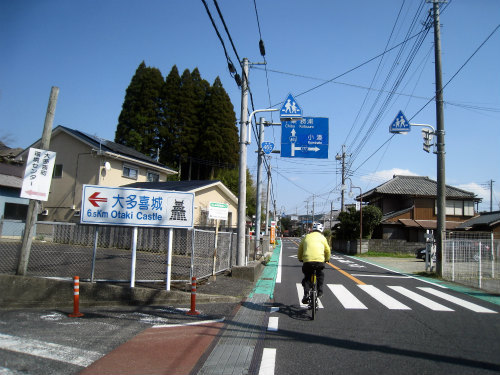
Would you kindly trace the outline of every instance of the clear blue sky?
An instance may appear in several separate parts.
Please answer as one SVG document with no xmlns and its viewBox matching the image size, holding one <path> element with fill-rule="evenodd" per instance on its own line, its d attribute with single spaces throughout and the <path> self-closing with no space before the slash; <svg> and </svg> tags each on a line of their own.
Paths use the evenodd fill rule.
<svg viewBox="0 0 500 375">
<path fill-rule="evenodd" d="M 255 109 L 279 107 L 289 92 L 295 96 L 306 116 L 329 117 L 329 160 L 272 157 L 273 191 L 279 213 L 306 213 L 306 200 L 311 211 L 313 198 L 316 212 L 328 211 L 332 202 L 335 209 L 339 209 L 340 173 L 335 157 L 345 143 L 350 158 L 353 184 L 366 191 L 392 178 L 393 174 L 412 174 L 436 178 L 436 155 L 423 152 L 420 129 L 390 138 L 388 127 L 400 109 L 415 123 L 436 124 L 434 101 L 423 108 L 435 91 L 433 43 L 433 30 L 429 32 L 417 50 L 411 51 L 418 37 L 410 40 L 402 52 L 398 47 L 386 53 L 383 58 L 373 58 L 419 32 L 431 6 L 423 0 L 297 1 L 256 1 L 261 33 L 266 46 L 267 74 L 260 65 L 250 69 L 250 83 Z M 179 70 L 199 68 L 203 78 L 211 82 L 219 75 L 240 118 L 240 92 L 229 73 L 222 47 L 201 0 L 96 1 L 21 0 L 0 2 L 0 139 L 10 147 L 27 147 L 41 136 L 51 85 L 60 87 L 54 125 L 62 125 L 113 140 L 126 89 L 140 62 L 159 68 L 165 77 L 175 63 Z M 500 23 L 500 0 L 453 0 L 441 9 L 443 82 L 451 80 L 444 90 L 446 145 L 446 183 L 478 194 L 484 200 L 479 209 L 489 210 L 489 188 L 482 187 L 494 179 L 494 210 L 500 209 L 500 30 L 496 31 L 459 72 L 455 74 Z M 252 62 L 263 62 L 258 46 L 260 37 L 253 0 L 218 0 L 219 5 L 240 58 L 246 57 Z M 237 65 L 237 61 L 212 0 L 206 0 L 222 36 L 232 61 Z M 279 127 L 266 128 L 266 139 L 280 148 L 281 132 Z M 248 152 L 249 169 L 256 175 L 255 138 Z M 409 57 L 414 57 L 405 69 Z"/>
</svg>

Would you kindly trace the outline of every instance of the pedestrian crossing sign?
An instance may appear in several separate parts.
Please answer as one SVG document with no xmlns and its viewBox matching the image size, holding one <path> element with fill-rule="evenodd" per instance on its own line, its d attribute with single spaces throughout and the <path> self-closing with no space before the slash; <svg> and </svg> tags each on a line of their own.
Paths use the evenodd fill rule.
<svg viewBox="0 0 500 375">
<path fill-rule="evenodd" d="M 290 92 L 285 100 L 281 108 L 280 113 L 280 118 L 283 119 L 302 118 L 302 110 Z"/>
<path fill-rule="evenodd" d="M 410 131 L 411 127 L 410 123 L 409 122 L 401 110 L 399 112 L 391 124 L 388 130 L 392 133 L 405 133 Z"/>
</svg>

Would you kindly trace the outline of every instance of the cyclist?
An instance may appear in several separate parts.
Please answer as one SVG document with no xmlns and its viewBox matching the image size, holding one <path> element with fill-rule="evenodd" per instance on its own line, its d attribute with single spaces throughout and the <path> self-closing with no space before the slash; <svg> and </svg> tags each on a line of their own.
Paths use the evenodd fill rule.
<svg viewBox="0 0 500 375">
<path fill-rule="evenodd" d="M 311 279 L 314 269 L 316 269 L 318 293 L 318 297 L 323 296 L 323 285 L 324 275 L 323 271 L 324 267 L 324 263 L 329 261 L 331 253 L 331 251 L 327 241 L 323 234 L 323 225 L 320 223 L 314 223 L 313 225 L 312 232 L 306 235 L 302 240 L 299 246 L 298 253 L 298 260 L 303 263 L 302 270 L 304 277 L 302 281 L 302 284 L 304 288 L 304 296 L 302 300 L 303 305 L 308 303 L 309 290 L 311 289 Z"/>
</svg>

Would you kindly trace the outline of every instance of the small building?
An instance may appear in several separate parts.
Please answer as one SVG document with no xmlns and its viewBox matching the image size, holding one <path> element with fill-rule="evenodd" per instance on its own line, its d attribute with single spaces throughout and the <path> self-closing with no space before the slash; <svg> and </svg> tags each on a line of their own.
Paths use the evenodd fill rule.
<svg viewBox="0 0 500 375">
<path fill-rule="evenodd" d="M 457 230 L 488 232 L 493 233 L 495 238 L 500 239 L 500 211 L 495 211 L 491 212 L 484 212 L 460 224 L 457 228 Z"/>
<path fill-rule="evenodd" d="M 383 216 L 381 223 L 374 234 L 373 238 L 394 239 L 400 239 L 412 242 L 425 242 L 424 236 L 427 230 L 435 230 L 437 226 L 437 182 L 427 177 L 415 176 L 405 176 L 395 175 L 392 179 L 363 194 L 356 199 L 381 208 Z M 475 216 L 474 206 L 480 199 L 474 193 L 446 185 L 446 230 L 455 230 L 459 225 Z"/>
<path fill-rule="evenodd" d="M 238 199 L 221 181 L 209 180 L 192 180 L 190 181 L 145 182 L 138 182 L 125 185 L 126 187 L 159 190 L 186 192 L 194 193 L 194 226 L 200 228 L 215 226 L 215 221 L 208 218 L 209 205 L 211 202 L 224 203 L 228 204 L 228 220 L 219 222 L 220 226 L 228 228 L 235 228 L 237 225 L 237 213 Z"/>
<path fill-rule="evenodd" d="M 49 150 L 56 152 L 56 158 L 48 200 L 42 203 L 40 220 L 74 222 L 79 222 L 82 194 L 82 188 L 84 184 L 98 185 L 114 187 L 126 185 L 132 182 L 161 181 L 167 181 L 167 176 L 177 174 L 176 171 L 133 149 L 86 133 L 63 126 L 57 126 L 52 132 Z M 26 160 L 29 151 L 29 147 L 18 155 L 16 159 Z M 30 147 L 39 148 L 41 141 L 34 142 Z"/>
</svg>

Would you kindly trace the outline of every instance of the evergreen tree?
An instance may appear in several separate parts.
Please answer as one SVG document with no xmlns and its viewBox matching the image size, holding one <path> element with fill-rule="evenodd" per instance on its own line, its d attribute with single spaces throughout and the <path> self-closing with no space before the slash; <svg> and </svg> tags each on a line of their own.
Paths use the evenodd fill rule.
<svg viewBox="0 0 500 375">
<path fill-rule="evenodd" d="M 178 99 L 180 94 L 181 84 L 181 79 L 177 67 L 174 65 L 166 79 L 163 87 L 162 100 L 163 125 L 160 130 L 160 134 L 162 141 L 162 145 L 160 157 L 161 162 L 165 163 L 173 167 L 179 167 L 180 154 L 179 145 L 181 137 L 179 122 L 179 106 Z"/>
<path fill-rule="evenodd" d="M 118 124 L 115 136 L 115 142 L 128 146 L 151 157 L 155 157 L 157 148 L 161 147 L 161 140 L 159 136 L 159 130 L 162 124 L 161 103 L 161 94 L 164 83 L 162 73 L 156 68 L 146 67 L 144 60 L 137 69 L 127 89 L 121 113 L 118 120 Z"/>
</svg>

